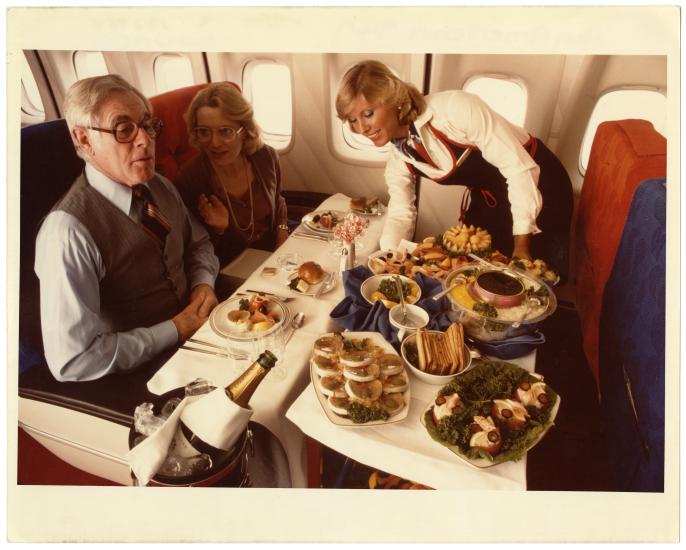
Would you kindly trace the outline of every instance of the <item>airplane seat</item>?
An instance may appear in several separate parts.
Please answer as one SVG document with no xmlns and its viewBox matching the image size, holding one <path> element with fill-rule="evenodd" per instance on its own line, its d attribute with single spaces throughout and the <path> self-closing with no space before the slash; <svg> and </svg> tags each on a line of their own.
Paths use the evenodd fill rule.
<svg viewBox="0 0 686 550">
<path fill-rule="evenodd" d="M 638 186 L 632 200 L 611 273 L 606 283 L 600 320 L 599 369 L 602 411 L 607 428 L 607 451 L 616 491 L 663 492 L 664 485 L 665 361 L 666 191 L 666 179 L 648 179 Z"/>
<path fill-rule="evenodd" d="M 584 351 L 594 377 L 599 382 L 599 363 L 598 359 L 600 315 L 606 283 L 610 275 L 635 190 L 643 180 L 666 176 L 666 139 L 655 130 L 650 122 L 643 120 L 630 119 L 615 121 L 608 121 L 599 125 L 594 139 L 577 211 L 575 249 L 576 261 L 576 304 L 583 332 Z"/>
<path fill-rule="evenodd" d="M 20 158 L 20 276 L 19 301 L 19 373 L 24 372 L 33 367 L 43 365 L 47 371 L 44 355 L 40 319 L 39 280 L 34 271 L 35 243 L 40 223 L 60 197 L 67 191 L 83 169 L 84 161 L 77 156 L 64 118 L 29 126 L 21 129 Z"/>
<path fill-rule="evenodd" d="M 205 88 L 207 83 L 200 84 L 174 90 L 149 98 L 155 114 L 164 122 L 164 129 L 156 141 L 156 170 L 172 181 L 177 173 L 180 166 L 197 155 L 197 150 L 189 145 L 186 127 L 183 116 L 196 93 Z"/>
</svg>

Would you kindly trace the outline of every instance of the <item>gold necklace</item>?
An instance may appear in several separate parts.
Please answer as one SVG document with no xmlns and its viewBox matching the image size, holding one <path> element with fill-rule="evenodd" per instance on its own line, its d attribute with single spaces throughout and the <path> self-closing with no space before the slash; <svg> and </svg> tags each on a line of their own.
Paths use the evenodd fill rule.
<svg viewBox="0 0 686 550">
<path fill-rule="evenodd" d="M 247 241 L 250 241 L 254 234 L 254 210 L 252 188 L 252 184 L 249 180 L 248 165 L 248 161 L 244 157 L 246 180 L 248 182 L 250 209 L 250 222 L 244 228 L 240 225 L 236 216 L 232 208 L 230 199 L 223 182 L 219 182 L 224 194 L 230 214 L 235 221 L 236 228 L 246 233 L 250 228 L 250 234 Z"/>
</svg>

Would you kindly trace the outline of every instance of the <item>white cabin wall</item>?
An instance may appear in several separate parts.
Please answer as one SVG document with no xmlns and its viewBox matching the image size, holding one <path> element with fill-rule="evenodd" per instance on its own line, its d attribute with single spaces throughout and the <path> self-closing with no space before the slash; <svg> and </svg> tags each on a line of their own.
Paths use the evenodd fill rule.
<svg viewBox="0 0 686 550">
<path fill-rule="evenodd" d="M 243 52 L 239 53 L 208 53 L 208 64 L 212 81 L 229 80 L 241 83 L 243 67 L 247 61 L 258 59 L 273 59 L 289 64 L 292 74 L 294 110 L 293 141 L 291 147 L 280 155 L 283 189 L 288 190 L 314 191 L 332 194 L 340 191 L 350 196 L 375 195 L 387 202 L 388 196 L 383 175 L 384 162 L 367 162 L 363 163 L 348 161 L 333 153 L 329 132 L 338 131 L 334 103 L 338 80 L 348 66 L 363 59 L 374 58 L 389 64 L 399 71 L 401 78 L 416 81 L 423 68 L 418 69 L 418 57 L 423 60 L 423 56 L 407 54 L 317 54 L 304 53 L 284 54 L 271 54 Z M 415 83 L 421 87 L 421 81 Z"/>
</svg>

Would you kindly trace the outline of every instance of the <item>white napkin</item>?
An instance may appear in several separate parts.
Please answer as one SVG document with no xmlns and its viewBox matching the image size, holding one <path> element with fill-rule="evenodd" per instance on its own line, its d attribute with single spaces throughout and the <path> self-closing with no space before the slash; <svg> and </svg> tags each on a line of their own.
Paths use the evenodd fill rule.
<svg viewBox="0 0 686 550">
<path fill-rule="evenodd" d="M 224 450 L 229 450 L 244 431 L 253 413 L 253 409 L 245 409 L 234 403 L 226 393 L 224 388 L 218 388 L 186 407 L 181 414 L 181 419 L 186 426 L 202 440 L 216 448 Z"/>
<path fill-rule="evenodd" d="M 187 397 L 180 402 L 170 416 L 160 428 L 129 451 L 126 456 L 130 466 L 141 486 L 145 486 L 157 472 L 166 459 L 169 446 L 177 430 L 179 418 L 186 405 L 196 399 Z"/>
</svg>

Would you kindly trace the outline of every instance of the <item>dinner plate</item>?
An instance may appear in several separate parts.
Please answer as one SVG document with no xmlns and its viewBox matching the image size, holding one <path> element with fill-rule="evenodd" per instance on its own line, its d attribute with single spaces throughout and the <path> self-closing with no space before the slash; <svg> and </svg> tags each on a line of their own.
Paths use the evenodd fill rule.
<svg viewBox="0 0 686 550">
<path fill-rule="evenodd" d="M 229 324 L 228 319 L 229 312 L 239 309 L 240 300 L 249 299 L 244 296 L 234 296 L 216 306 L 210 315 L 209 320 L 210 326 L 215 333 L 219 336 L 233 340 L 242 341 L 249 341 L 261 338 L 271 334 L 279 330 L 289 322 L 290 314 L 289 310 L 285 304 L 280 300 L 273 297 L 269 297 L 269 311 L 276 310 L 279 319 L 269 330 L 263 331 L 253 331 L 241 332 Z"/>
<path fill-rule="evenodd" d="M 453 452 L 460 460 L 473 467 L 479 469 L 488 468 L 512 460 L 507 458 L 499 460 L 499 454 L 496 454 L 493 461 L 480 457 L 475 459 L 467 456 L 459 446 L 451 444 L 443 440 L 438 439 L 432 435 L 427 425 L 426 417 L 440 393 L 440 389 L 421 414 L 420 420 L 422 424 L 427 430 L 433 439 Z M 533 440 L 529 444 L 521 455 L 520 459 L 524 457 L 545 435 L 553 425 L 559 409 L 561 398 L 549 385 L 548 387 L 556 397 L 555 402 L 551 408 L 543 428 Z M 538 374 L 529 372 L 510 363 L 498 362 L 493 363 L 506 364 L 508 369 L 513 367 L 527 373 L 537 381 L 542 381 L 543 377 Z M 479 367 L 477 364 L 470 372 L 473 374 Z"/>
<path fill-rule="evenodd" d="M 327 403 L 328 397 L 322 393 L 319 387 L 318 381 L 320 377 L 316 372 L 314 362 L 310 358 L 310 374 L 313 387 L 318 400 L 327 418 L 335 425 L 353 427 L 365 427 L 376 426 L 394 423 L 401 421 L 406 418 L 409 410 L 410 402 L 410 387 L 403 392 L 405 404 L 402 410 L 385 420 L 370 421 L 365 423 L 356 423 L 348 418 L 334 413 L 329 407 Z M 391 344 L 386 341 L 380 333 L 374 332 L 345 332 L 341 333 L 344 338 L 357 339 L 369 338 L 375 344 L 382 348 L 385 353 L 392 353 L 397 355 L 397 353 Z M 403 371 L 410 381 L 410 376 L 405 367 L 403 367 Z M 320 336 L 332 336 L 331 332 Z"/>
<path fill-rule="evenodd" d="M 289 285 L 288 288 L 292 293 L 300 295 L 315 296 L 328 293 L 334 288 L 336 287 L 337 279 L 334 274 L 332 280 L 328 280 L 332 273 L 324 271 L 324 272 L 321 282 L 309 286 L 308 290 L 304 292 L 291 288 Z M 288 280 L 289 282 L 298 277 L 298 273 L 296 272 L 289 275 Z M 323 285 L 329 285 L 324 287 L 320 293 L 319 291 Z"/>
<path fill-rule="evenodd" d="M 342 221 L 347 213 L 336 210 L 320 210 L 322 211 L 317 211 L 306 214 L 302 219 L 304 227 L 316 233 L 327 235 L 332 233 L 334 225 Z M 323 227 L 319 221 L 315 221 L 315 218 L 320 217 L 325 214 L 332 214 L 335 219 L 333 222 L 331 227 Z"/>
</svg>

